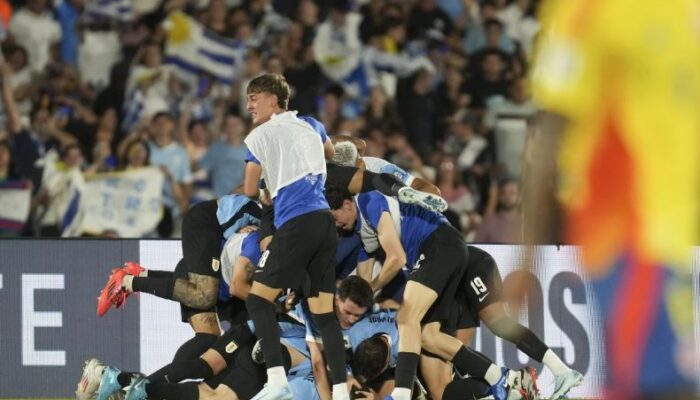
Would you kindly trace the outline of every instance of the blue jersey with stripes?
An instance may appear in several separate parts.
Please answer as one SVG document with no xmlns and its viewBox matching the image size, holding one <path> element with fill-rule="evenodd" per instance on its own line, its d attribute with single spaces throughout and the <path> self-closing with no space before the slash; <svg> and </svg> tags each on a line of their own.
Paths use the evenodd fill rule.
<svg viewBox="0 0 700 400">
<path fill-rule="evenodd" d="M 419 255 L 422 243 L 440 226 L 448 223 L 447 219 L 441 214 L 427 210 L 416 205 L 400 203 L 393 198 L 384 195 L 376 191 L 359 194 L 356 198 L 357 214 L 356 230 L 363 240 L 363 246 L 367 243 L 367 236 L 374 236 L 375 242 L 380 218 L 385 212 L 389 214 L 393 221 L 407 257 L 407 267 L 409 271 L 413 269 Z M 371 252 L 377 249 L 366 249 Z"/>
</svg>

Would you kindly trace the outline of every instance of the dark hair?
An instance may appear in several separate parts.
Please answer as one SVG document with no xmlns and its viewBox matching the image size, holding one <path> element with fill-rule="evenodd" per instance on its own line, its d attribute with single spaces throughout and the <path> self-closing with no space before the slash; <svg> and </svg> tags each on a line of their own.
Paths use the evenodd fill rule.
<svg viewBox="0 0 700 400">
<path fill-rule="evenodd" d="M 62 159 L 66 157 L 69 152 L 73 149 L 78 149 L 82 154 L 82 149 L 80 145 L 77 143 L 70 143 L 61 148 L 60 153 L 60 158 Z"/>
<path fill-rule="evenodd" d="M 353 355 L 353 372 L 355 376 L 365 381 L 371 380 L 381 374 L 382 371 L 386 365 L 389 349 L 387 344 L 381 335 L 376 335 L 362 341 L 358 346 Z"/>
<path fill-rule="evenodd" d="M 135 138 L 130 140 L 128 144 L 124 147 L 124 151 L 119 158 L 119 168 L 124 169 L 128 166 L 128 162 L 129 154 L 132 148 L 137 145 L 141 145 L 145 148 L 146 152 L 146 162 L 145 166 L 148 166 L 150 162 L 150 148 L 147 141 L 139 138 Z"/>
<path fill-rule="evenodd" d="M 277 103 L 279 107 L 285 110 L 287 109 L 290 95 L 290 88 L 285 78 L 281 75 L 273 73 L 266 73 L 251 80 L 247 87 L 247 94 L 256 93 L 268 93 L 277 96 Z"/>
<path fill-rule="evenodd" d="M 503 23 L 499 20 L 495 18 L 489 18 L 484 21 L 483 25 L 484 29 L 489 29 L 492 25 L 498 27 L 502 32 L 503 28 Z"/>
<path fill-rule="evenodd" d="M 166 117 L 172 121 L 174 121 L 174 118 L 172 114 L 168 111 L 160 111 L 158 112 L 157 112 L 152 116 L 151 121 L 155 121 L 154 122 L 162 117 Z"/>
<path fill-rule="evenodd" d="M 341 300 L 345 300 L 349 299 L 360 307 L 365 308 L 370 308 L 374 303 L 373 293 L 370 285 L 366 280 L 354 275 L 353 276 L 349 276 L 342 280 L 337 290 L 337 295 Z"/>
<path fill-rule="evenodd" d="M 336 210 L 341 208 L 343 204 L 344 200 L 351 200 L 352 196 L 348 190 L 348 189 L 340 186 L 331 184 L 326 186 L 325 195 L 331 209 L 332 210 Z"/>
</svg>

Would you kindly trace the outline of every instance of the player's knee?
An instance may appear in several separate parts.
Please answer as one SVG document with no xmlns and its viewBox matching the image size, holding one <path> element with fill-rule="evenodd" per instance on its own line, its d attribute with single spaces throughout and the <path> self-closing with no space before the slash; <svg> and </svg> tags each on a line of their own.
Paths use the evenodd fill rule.
<svg viewBox="0 0 700 400">
<path fill-rule="evenodd" d="M 441 339 L 442 334 L 440 331 L 440 325 L 436 323 L 426 324 L 422 329 L 421 334 L 421 344 L 424 349 L 430 352 L 436 352 L 440 349 Z"/>
</svg>

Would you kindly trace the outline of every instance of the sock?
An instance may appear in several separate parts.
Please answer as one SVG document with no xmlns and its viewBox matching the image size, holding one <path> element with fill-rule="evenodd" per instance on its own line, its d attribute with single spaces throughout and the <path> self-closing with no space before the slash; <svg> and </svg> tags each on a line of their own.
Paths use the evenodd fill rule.
<svg viewBox="0 0 700 400">
<path fill-rule="evenodd" d="M 172 300 L 173 298 L 173 291 L 175 282 L 174 278 L 141 277 L 134 277 L 128 276 L 124 278 L 123 285 L 128 281 L 130 281 L 131 291 L 148 293 L 165 299 Z"/>
<path fill-rule="evenodd" d="M 502 373 L 501 368 L 495 364 L 491 364 L 484 375 L 484 378 L 491 386 L 496 384 L 501 377 Z"/>
<path fill-rule="evenodd" d="M 322 338 L 324 347 L 324 354 L 330 370 L 331 384 L 345 383 L 347 378 L 347 373 L 345 368 L 346 360 L 346 355 L 343 337 L 341 331 L 337 318 L 334 312 L 321 314 L 312 314 L 312 318 Z"/>
<path fill-rule="evenodd" d="M 443 400 L 451 400 L 478 399 L 484 397 L 489 388 L 483 381 L 471 378 L 465 379 L 455 379 L 446 386 L 443 395 Z"/>
<path fill-rule="evenodd" d="M 335 399 L 347 399 L 349 398 L 349 394 L 347 385 L 344 381 L 343 383 L 338 383 L 333 385 L 332 388 L 332 398 Z"/>
<path fill-rule="evenodd" d="M 142 272 L 143 275 L 140 274 L 139 277 L 144 277 L 163 278 L 173 278 L 174 276 L 174 272 L 170 271 L 150 270 L 146 270 Z"/>
<path fill-rule="evenodd" d="M 489 326 L 494 334 L 515 344 L 519 350 L 538 362 L 543 362 L 544 354 L 550 349 L 532 331 L 511 318 L 507 317 L 499 320 Z"/>
<path fill-rule="evenodd" d="M 545 353 L 542 361 L 545 366 L 551 370 L 554 375 L 557 375 L 568 372 L 571 369 L 549 348 Z"/>
<path fill-rule="evenodd" d="M 279 386 L 287 386 L 288 384 L 286 373 L 283 366 L 277 366 L 267 369 L 268 381 L 269 384 Z"/>
<path fill-rule="evenodd" d="M 283 367 L 283 360 L 280 347 L 280 332 L 275 315 L 275 305 L 263 298 L 254 294 L 249 294 L 246 302 L 246 306 L 250 317 L 254 323 L 256 334 L 260 340 L 261 346 L 268 370 L 274 367 Z M 283 380 L 286 382 L 286 375 Z"/>
<path fill-rule="evenodd" d="M 410 391 L 413 385 L 419 360 L 419 355 L 411 352 L 399 352 L 398 354 L 395 372 L 395 384 L 396 388 L 407 388 L 410 396 Z"/>
<path fill-rule="evenodd" d="M 391 196 L 397 196 L 399 189 L 406 186 L 393 175 L 385 173 L 379 174 L 369 173 L 366 170 L 363 175 L 363 182 L 362 191 L 377 190 L 386 195 Z M 369 187 L 373 186 L 373 188 Z"/>
<path fill-rule="evenodd" d="M 399 387 L 395 387 L 391 395 L 391 397 L 395 400 L 410 400 L 411 398 L 411 389 L 409 388 Z"/>
<path fill-rule="evenodd" d="M 170 400 L 199 400 L 199 391 L 198 387 L 199 383 L 195 382 L 189 382 L 187 383 L 178 384 L 170 383 L 152 383 L 146 384 L 145 389 L 148 399 L 155 400 L 167 399 Z"/>
<path fill-rule="evenodd" d="M 204 333 L 196 333 L 194 337 L 182 345 L 177 351 L 173 359 L 172 363 L 167 365 L 149 376 L 148 379 L 152 382 L 170 382 L 170 376 L 173 375 L 177 376 L 178 374 L 175 368 L 178 364 L 180 362 L 184 360 L 191 360 L 199 358 L 205 351 L 211 347 L 218 338 L 216 335 Z"/>
<path fill-rule="evenodd" d="M 186 379 L 201 379 L 205 380 L 211 378 L 214 374 L 212 369 L 207 362 L 200 357 L 193 359 L 184 359 L 173 361 L 166 377 L 168 383 L 174 383 L 180 382 Z"/>
<path fill-rule="evenodd" d="M 129 292 L 133 292 L 132 283 L 134 276 L 131 275 L 127 275 L 123 277 L 122 281 L 121 286 Z"/>
<path fill-rule="evenodd" d="M 484 377 L 489 368 L 493 363 L 484 355 L 472 349 L 462 346 L 451 360 L 453 364 L 462 375 L 467 375 L 478 378 Z"/>
</svg>

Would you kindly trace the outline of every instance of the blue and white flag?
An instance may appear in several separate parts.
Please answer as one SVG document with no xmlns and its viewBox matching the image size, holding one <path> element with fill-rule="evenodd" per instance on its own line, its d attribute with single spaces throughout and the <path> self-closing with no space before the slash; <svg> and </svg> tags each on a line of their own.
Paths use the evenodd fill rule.
<svg viewBox="0 0 700 400">
<path fill-rule="evenodd" d="M 94 0 L 87 3 L 85 13 L 85 17 L 88 22 L 96 22 L 102 20 L 108 20 L 122 22 L 130 22 L 134 20 L 135 16 L 132 3 L 132 0 Z"/>
<path fill-rule="evenodd" d="M 224 84 L 230 84 L 236 79 L 243 64 L 246 50 L 245 44 L 241 41 L 233 40 L 222 37 L 204 27 L 192 18 L 181 12 L 175 12 L 170 14 L 163 25 L 168 33 L 164 60 L 166 64 L 174 65 L 181 74 L 197 77 L 201 73 L 208 73 Z"/>
</svg>

